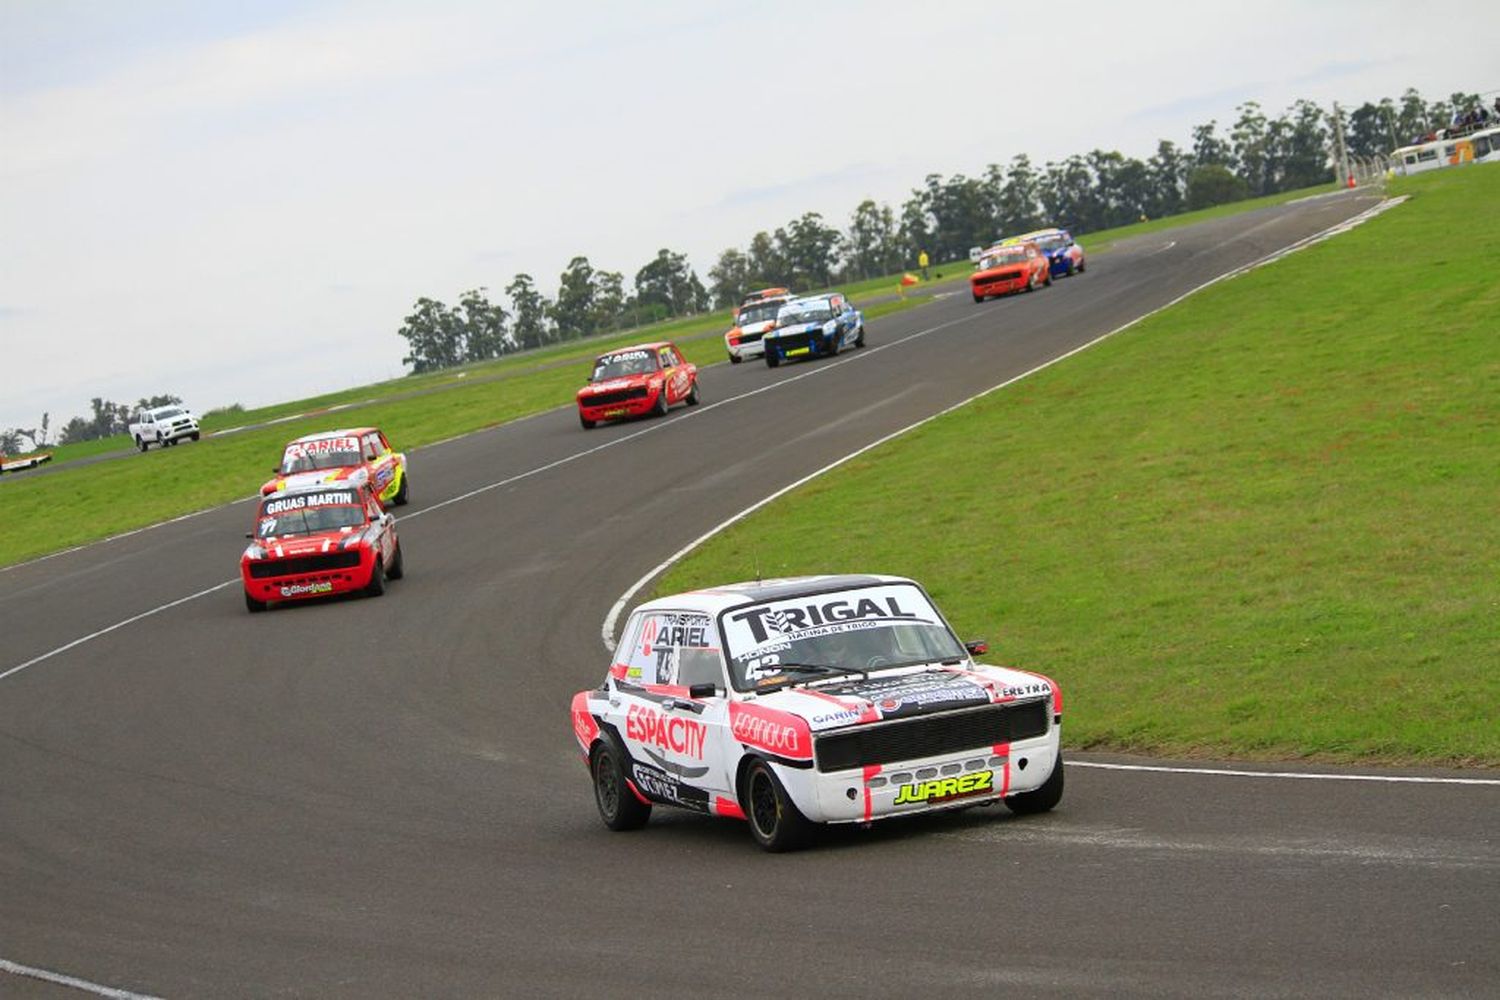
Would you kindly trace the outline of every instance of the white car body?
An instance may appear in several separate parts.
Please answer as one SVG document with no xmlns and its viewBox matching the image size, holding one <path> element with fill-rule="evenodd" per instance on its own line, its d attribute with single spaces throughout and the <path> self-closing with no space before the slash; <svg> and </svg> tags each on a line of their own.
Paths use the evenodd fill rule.
<svg viewBox="0 0 1500 1000">
<path fill-rule="evenodd" d="M 732 363 L 763 357 L 765 346 L 762 338 L 776 327 L 776 318 L 779 307 L 791 300 L 789 296 L 769 296 L 742 304 L 736 312 L 735 326 L 723 336 L 727 353 Z M 764 316 L 752 321 L 742 321 L 749 316 Z"/>
<path fill-rule="evenodd" d="M 194 414 L 182 405 L 168 405 L 140 411 L 128 428 L 135 445 L 143 452 L 152 444 L 165 447 L 185 438 L 197 441 L 200 436 L 199 424 Z"/>
<path fill-rule="evenodd" d="M 856 823 L 1006 799 L 1041 788 L 1060 767 L 1061 694 L 1054 683 L 1042 675 L 976 663 L 918 585 L 901 577 L 840 575 L 736 584 L 655 600 L 639 607 L 628 622 L 602 687 L 575 695 L 572 707 L 574 733 L 587 760 L 611 739 L 625 756 L 625 776 L 636 799 L 744 819 L 749 806 L 744 781 L 750 761 L 765 761 L 802 817 L 814 823 Z M 876 653 L 851 672 L 803 674 L 790 660 L 832 638 L 846 650 L 855 642 Z"/>
</svg>

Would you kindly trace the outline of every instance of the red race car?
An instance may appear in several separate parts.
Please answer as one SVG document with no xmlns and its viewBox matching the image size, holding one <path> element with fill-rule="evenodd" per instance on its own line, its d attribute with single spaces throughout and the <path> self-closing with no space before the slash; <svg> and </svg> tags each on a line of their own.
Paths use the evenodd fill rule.
<svg viewBox="0 0 1500 1000">
<path fill-rule="evenodd" d="M 980 259 L 977 270 L 970 279 L 974 302 L 981 302 L 990 295 L 1001 295 L 1024 290 L 1031 291 L 1039 285 L 1050 285 L 1052 280 L 1048 259 L 1033 242 L 1026 242 L 990 248 Z"/>
<path fill-rule="evenodd" d="M 303 599 L 357 591 L 376 597 L 383 593 L 386 579 L 400 579 L 405 571 L 394 516 L 385 512 L 369 486 L 344 484 L 279 491 L 260 499 L 255 530 L 247 534 L 251 541 L 239 563 L 248 611 L 263 612 L 272 602 Z"/>
<path fill-rule="evenodd" d="M 577 401 L 580 423 L 586 431 L 600 421 L 648 414 L 665 415 L 671 405 L 681 402 L 693 407 L 700 402 L 696 365 L 684 361 L 680 351 L 670 342 L 659 342 L 623 348 L 601 355 L 596 360 L 588 384 L 577 392 Z"/>
</svg>

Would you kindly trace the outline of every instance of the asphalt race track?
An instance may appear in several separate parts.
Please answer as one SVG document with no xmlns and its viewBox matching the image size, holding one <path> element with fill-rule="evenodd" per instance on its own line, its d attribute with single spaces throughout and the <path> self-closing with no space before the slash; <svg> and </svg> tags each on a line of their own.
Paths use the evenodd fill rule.
<svg viewBox="0 0 1500 1000">
<path fill-rule="evenodd" d="M 813 850 L 764 856 L 740 824 L 658 809 L 644 832 L 612 835 L 600 825 L 568 722 L 568 697 L 604 675 L 600 621 L 626 587 L 685 543 L 761 497 L 884 435 L 1079 346 L 1209 280 L 1372 205 L 1360 194 L 1302 202 L 1136 240 L 1049 289 L 975 306 L 965 293 L 871 323 L 867 348 L 808 365 L 718 365 L 703 374 L 704 406 L 584 434 L 566 408 L 415 452 L 412 505 L 398 513 L 408 573 L 378 600 L 342 600 L 247 615 L 233 578 L 251 512 L 243 503 L 0 573 L 0 996 L 75 996 L 77 992 L 7 970 L 6 961 L 137 994 L 168 996 L 800 996 L 817 995 L 1494 996 L 1500 981 L 1500 783 L 1345 781 L 1100 769 L 1114 758 L 1073 754 L 1063 805 L 1049 815 L 1019 819 L 998 808 L 830 832 Z M 96 636 L 101 630 L 203 591 L 202 595 Z"/>
</svg>

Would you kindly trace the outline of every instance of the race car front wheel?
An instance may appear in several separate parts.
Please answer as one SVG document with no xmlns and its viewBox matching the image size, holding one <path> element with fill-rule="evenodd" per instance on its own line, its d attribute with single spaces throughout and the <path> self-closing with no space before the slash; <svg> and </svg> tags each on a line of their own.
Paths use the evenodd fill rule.
<svg viewBox="0 0 1500 1000">
<path fill-rule="evenodd" d="M 640 800 L 627 784 L 622 754 L 613 740 L 606 738 L 597 743 L 591 757 L 590 765 L 597 805 L 602 819 L 607 828 L 614 831 L 624 831 L 638 829 L 646 823 L 650 816 L 651 806 Z"/>
<path fill-rule="evenodd" d="M 377 551 L 373 564 L 370 579 L 364 591 L 367 596 L 374 597 L 382 596 L 385 589 L 385 576 L 382 563 Z"/>
<path fill-rule="evenodd" d="M 777 367 L 780 361 L 779 357 L 770 351 L 768 350 L 764 356 L 767 367 L 772 368 Z"/>
<path fill-rule="evenodd" d="M 656 403 L 653 411 L 656 416 L 665 416 L 668 412 L 670 406 L 667 395 L 667 389 L 664 385 L 658 394 Z"/>
<path fill-rule="evenodd" d="M 268 606 L 267 602 L 260 601 L 253 598 L 248 592 L 244 594 L 247 610 L 251 613 L 258 613 L 266 611 Z"/>
<path fill-rule="evenodd" d="M 1004 799 L 1005 805 L 1014 813 L 1021 815 L 1037 814 L 1049 811 L 1055 807 L 1061 799 L 1064 788 L 1064 770 L 1061 752 L 1059 752 L 1052 772 L 1044 783 L 1035 790 L 1014 795 Z"/>
<path fill-rule="evenodd" d="M 595 425 L 595 421 L 590 420 L 580 415 L 580 424 L 584 430 L 591 430 Z"/>
<path fill-rule="evenodd" d="M 746 814 L 753 837 L 762 848 L 773 853 L 795 850 L 806 842 L 811 832 L 811 824 L 799 811 L 768 764 L 763 761 L 756 761 L 747 769 L 743 781 L 743 792 Z"/>
</svg>

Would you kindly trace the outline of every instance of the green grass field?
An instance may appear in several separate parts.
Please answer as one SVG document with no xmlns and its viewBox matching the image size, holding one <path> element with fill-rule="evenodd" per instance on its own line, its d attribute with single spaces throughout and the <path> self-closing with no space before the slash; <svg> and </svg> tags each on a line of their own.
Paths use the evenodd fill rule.
<svg viewBox="0 0 1500 1000">
<path fill-rule="evenodd" d="M 1056 677 L 1066 692 L 1070 747 L 1193 755 L 1500 766 L 1500 324 L 1500 170 L 1483 166 L 1429 174 L 1391 186 L 1412 200 L 1348 234 L 1208 290 L 1068 360 L 854 460 L 719 535 L 667 574 L 659 593 L 751 576 L 854 571 L 904 573 L 925 582 L 963 637 L 989 637 L 992 659 Z M 829 519 L 827 509 L 860 511 L 856 519 Z"/>
</svg>

